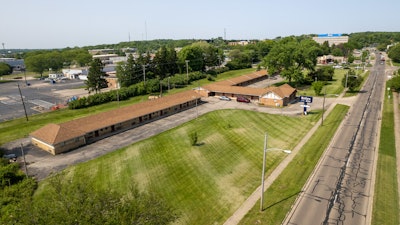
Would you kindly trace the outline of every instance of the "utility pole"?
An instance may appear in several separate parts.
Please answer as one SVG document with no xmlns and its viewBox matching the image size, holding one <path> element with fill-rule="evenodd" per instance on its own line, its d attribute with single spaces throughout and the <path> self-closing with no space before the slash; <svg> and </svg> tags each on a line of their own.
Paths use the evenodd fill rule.
<svg viewBox="0 0 400 225">
<path fill-rule="evenodd" d="M 170 77 L 168 77 L 168 93 L 170 90 Z"/>
<path fill-rule="evenodd" d="M 21 150 L 24 162 L 24 166 L 26 175 L 27 178 L 28 176 L 28 172 L 27 167 L 26 160 L 24 152 L 22 142 L 21 144 Z"/>
<path fill-rule="evenodd" d="M 162 81 L 160 79 L 160 97 L 162 97 Z"/>
<path fill-rule="evenodd" d="M 188 64 L 189 60 L 185 60 L 186 64 L 187 80 L 187 85 L 189 81 L 188 72 Z"/>
<path fill-rule="evenodd" d="M 145 85 L 146 80 L 146 76 L 145 65 L 141 65 L 143 66 L 143 81 Z"/>
<path fill-rule="evenodd" d="M 119 82 L 116 82 L 117 93 L 117 97 L 118 109 L 120 107 L 119 98 Z"/>
<path fill-rule="evenodd" d="M 261 192 L 260 207 L 260 211 L 263 211 L 264 192 L 264 184 L 265 168 L 266 160 L 267 144 L 267 133 L 265 133 L 264 147 L 263 154 L 263 163 L 262 170 L 261 187 Z"/>
<path fill-rule="evenodd" d="M 19 84 L 18 82 L 17 86 L 18 84 L 18 87 L 20 95 L 24 110 L 26 119 L 27 122 L 28 120 L 28 118 L 25 105 L 22 94 Z"/>
</svg>

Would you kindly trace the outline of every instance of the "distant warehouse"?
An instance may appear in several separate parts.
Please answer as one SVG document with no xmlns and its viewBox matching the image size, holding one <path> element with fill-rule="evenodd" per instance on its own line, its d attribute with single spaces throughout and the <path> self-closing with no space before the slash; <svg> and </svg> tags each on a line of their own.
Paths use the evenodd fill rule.
<svg viewBox="0 0 400 225">
<path fill-rule="evenodd" d="M 49 124 L 31 133 L 31 139 L 33 144 L 54 155 L 75 149 L 79 147 L 99 140 L 104 138 L 142 125 L 149 122 L 168 116 L 195 106 L 200 100 L 201 96 L 193 90 L 183 92 L 149 101 L 144 102 L 121 108 L 77 119 L 59 124 Z"/>
</svg>

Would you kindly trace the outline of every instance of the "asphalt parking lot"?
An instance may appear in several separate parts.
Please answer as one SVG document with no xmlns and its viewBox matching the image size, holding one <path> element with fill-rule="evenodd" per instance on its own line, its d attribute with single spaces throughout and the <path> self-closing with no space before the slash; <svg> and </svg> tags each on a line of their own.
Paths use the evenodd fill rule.
<svg viewBox="0 0 400 225">
<path fill-rule="evenodd" d="M 25 80 L 14 80 L 4 83 L 0 83 L 0 122 L 22 117 L 25 117 L 24 107 L 21 100 L 21 95 L 24 100 L 27 116 L 40 113 L 51 110 L 51 107 L 57 104 L 65 104 L 69 98 L 75 96 L 79 97 L 87 94 L 87 91 L 81 88 L 85 83 L 81 80 L 65 80 L 59 81 L 54 84 L 52 84 L 48 81 L 33 79 L 29 79 L 26 84 Z M 22 91 L 20 95 L 19 89 Z M 73 92 L 69 91 L 73 90 Z"/>
</svg>

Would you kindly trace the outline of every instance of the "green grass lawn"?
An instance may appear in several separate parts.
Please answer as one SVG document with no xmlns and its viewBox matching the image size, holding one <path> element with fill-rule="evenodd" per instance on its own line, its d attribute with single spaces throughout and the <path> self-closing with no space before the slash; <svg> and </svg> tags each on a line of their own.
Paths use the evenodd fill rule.
<svg viewBox="0 0 400 225">
<path fill-rule="evenodd" d="M 240 110 L 219 110 L 207 114 L 173 129 L 85 163 L 68 168 L 65 174 L 78 180 L 82 177 L 92 177 L 98 189 L 111 189 L 125 193 L 132 183 L 136 183 L 142 191 L 148 191 L 157 193 L 170 203 L 176 209 L 180 216 L 178 224 L 222 224 L 259 185 L 262 163 L 264 133 L 268 132 L 269 137 L 268 148 L 292 149 L 303 137 L 319 118 L 320 114 L 315 113 L 308 116 L 291 117 Z M 281 161 L 286 154 L 278 152 L 272 152 L 268 154 L 267 165 L 267 176 Z M 199 139 L 198 146 L 191 146 L 189 134 L 193 132 L 197 132 Z M 39 186 L 37 197 L 45 193 L 46 179 Z M 332 121 L 327 119 L 327 129 Z"/>
<path fill-rule="evenodd" d="M 347 71 L 348 70 L 342 69 L 335 69 L 335 74 L 334 72 L 333 80 L 328 82 L 328 83 L 320 93 L 324 93 L 326 88 L 326 94 L 330 95 L 339 94 L 344 90 L 344 88 L 341 83 L 342 79 L 346 75 Z M 298 95 L 312 96 L 316 96 L 314 90 L 309 86 L 305 86 L 303 87 L 299 87 L 298 90 Z"/>
<path fill-rule="evenodd" d="M 375 225 L 385 224 L 392 225 L 396 225 L 400 223 L 399 214 L 399 196 L 398 189 L 396 163 L 396 151 L 394 131 L 394 121 L 393 100 L 387 98 L 388 92 L 386 91 L 384 104 L 380 139 L 379 154 L 377 165 L 374 200 L 372 224 Z"/>
<path fill-rule="evenodd" d="M 265 193 L 264 206 L 264 211 L 260 212 L 260 202 L 258 202 L 239 224 L 281 224 L 294 203 L 295 200 L 323 153 L 329 144 L 337 129 L 348 111 L 349 107 L 344 105 L 337 105 L 325 120 L 324 125 L 319 127 L 311 138 L 303 147 L 290 164 L 289 164 L 278 178 Z"/>
<path fill-rule="evenodd" d="M 75 110 L 63 109 L 56 111 L 44 113 L 28 116 L 28 121 L 23 117 L 8 121 L 4 121 L 0 123 L 0 146 L 6 143 L 17 139 L 26 137 L 35 130 L 49 123 L 59 123 L 101 112 L 110 110 L 143 101 L 148 100 L 148 95 L 143 96 L 137 96 L 125 101 L 113 102 L 84 109 Z M 222 80 L 246 74 L 255 71 L 255 68 L 241 70 L 229 71 L 218 75 L 216 80 Z M 170 93 L 164 93 L 165 95 L 172 94 L 186 90 L 192 89 L 198 85 L 204 85 L 212 82 L 206 79 L 202 79 L 191 84 L 183 88 L 171 89 Z"/>
</svg>

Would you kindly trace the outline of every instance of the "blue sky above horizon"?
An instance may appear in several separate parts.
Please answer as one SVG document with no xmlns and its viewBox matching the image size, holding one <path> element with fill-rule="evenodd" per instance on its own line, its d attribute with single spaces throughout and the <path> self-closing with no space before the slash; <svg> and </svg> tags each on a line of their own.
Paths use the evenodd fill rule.
<svg viewBox="0 0 400 225">
<path fill-rule="evenodd" d="M 206 0 L 200 1 L 166 0 L 115 0 L 111 1 L 99 0 L 71 0 L 67 1 L 41 0 L 0 0 L 0 43 L 4 43 L 5 49 L 29 49 L 79 47 L 103 44 L 113 44 L 125 41 L 164 39 L 205 39 L 221 37 L 228 39 L 271 39 L 279 36 L 283 37 L 293 35 L 329 33 L 350 33 L 370 31 L 395 32 L 400 32 L 400 12 L 400 0 L 365 0 L 361 1 L 339 0 L 330 2 L 313 0 L 281 0 L 277 1 L 265 0 L 230 1 L 226 0 Z"/>
</svg>

